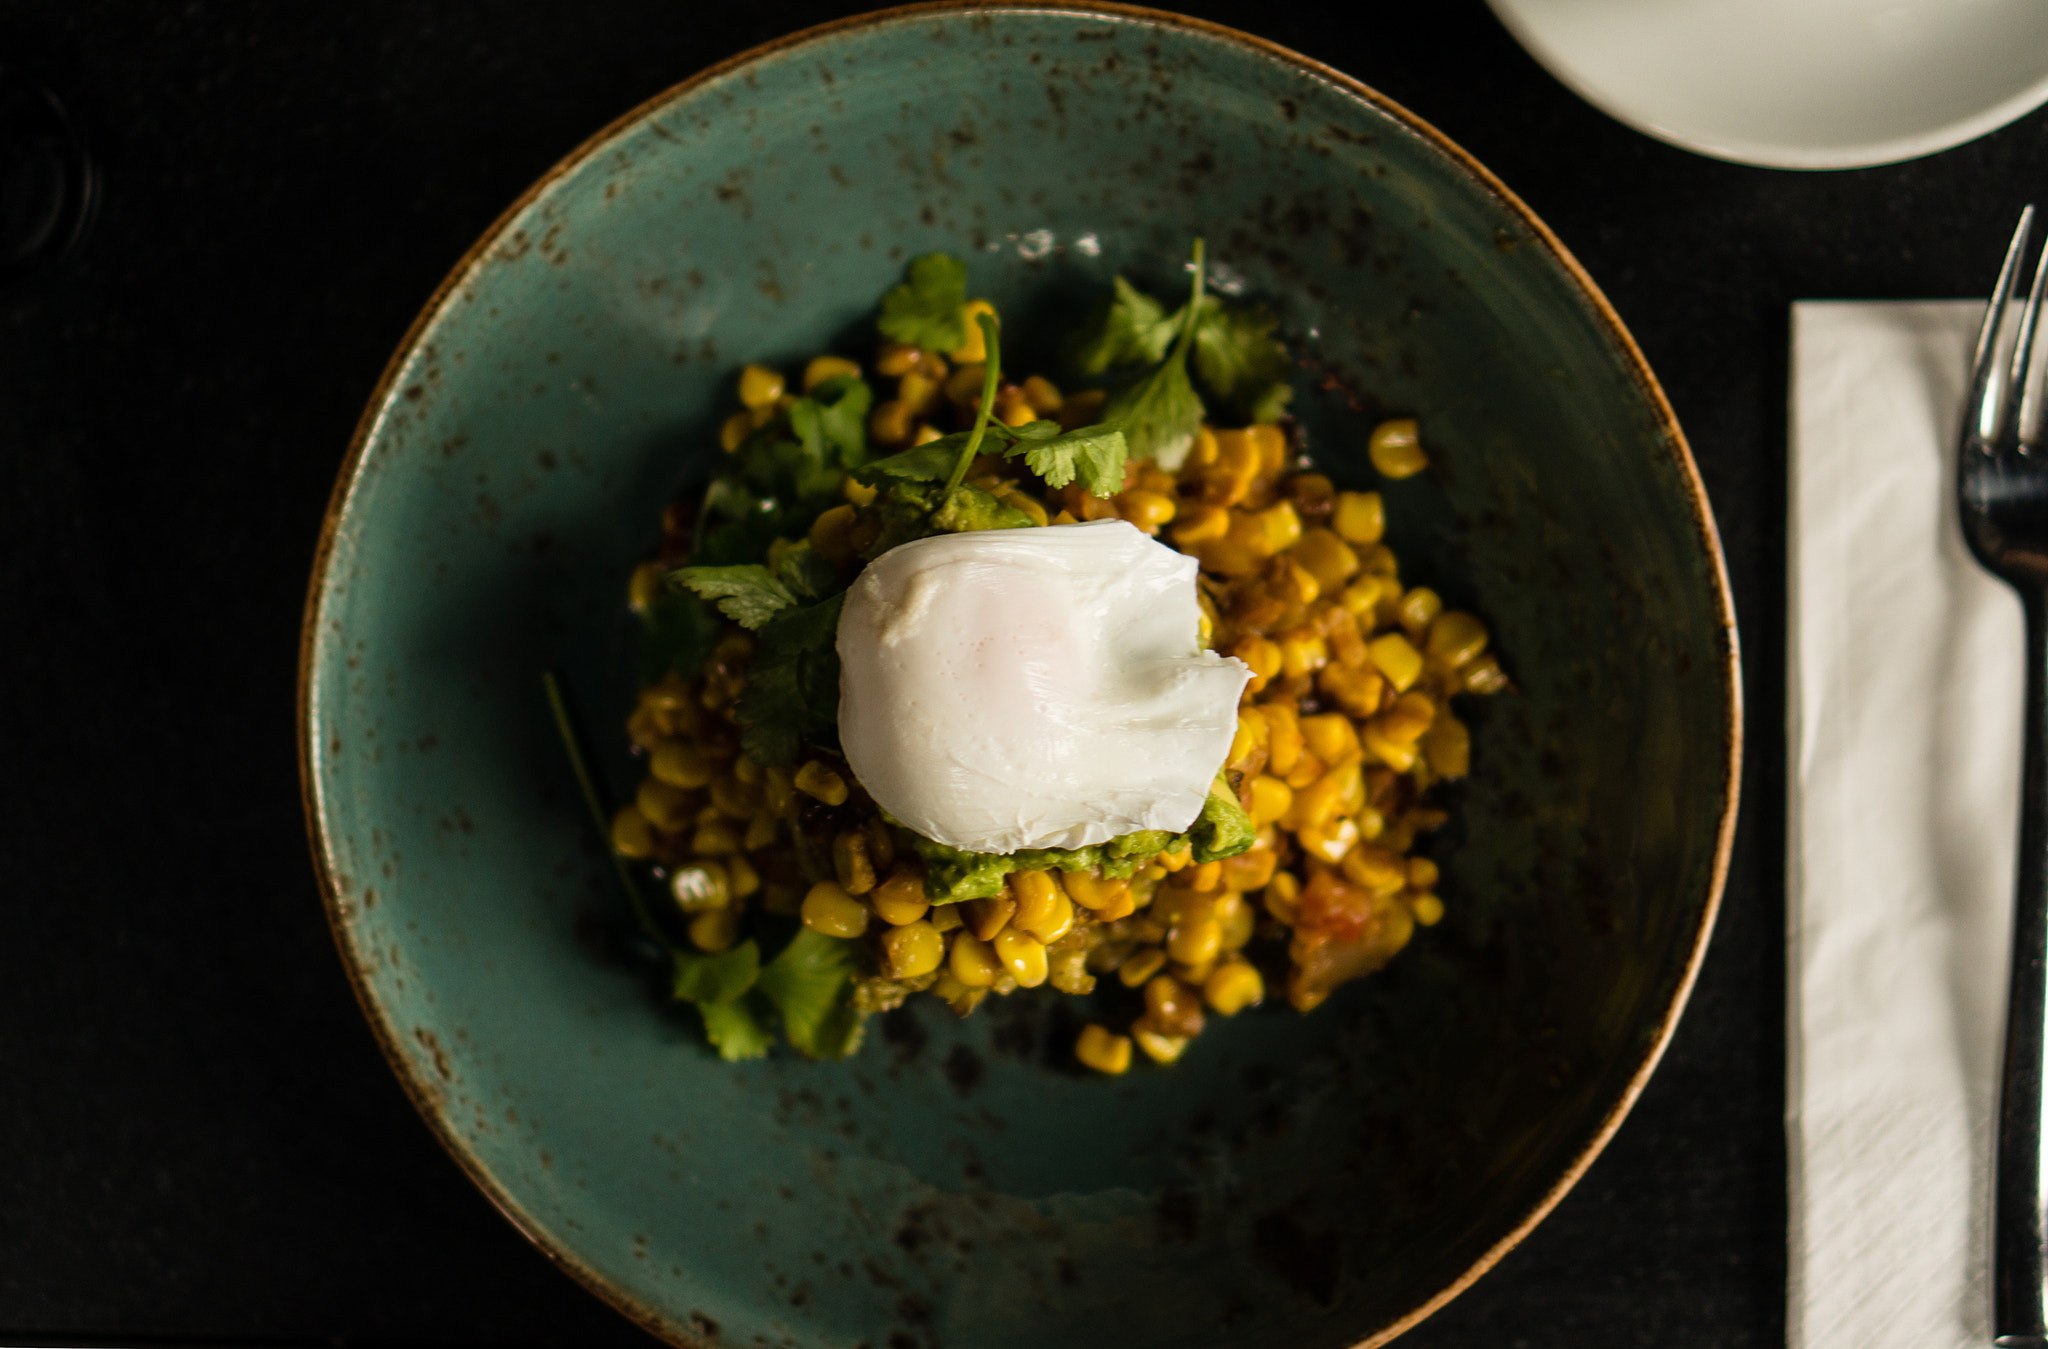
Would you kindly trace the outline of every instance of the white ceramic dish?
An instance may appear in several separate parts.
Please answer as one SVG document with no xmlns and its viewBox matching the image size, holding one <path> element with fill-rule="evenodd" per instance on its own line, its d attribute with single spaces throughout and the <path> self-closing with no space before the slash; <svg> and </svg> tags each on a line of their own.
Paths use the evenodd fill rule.
<svg viewBox="0 0 2048 1349">
<path fill-rule="evenodd" d="M 2048 100 L 2048 0 L 1488 0 L 1509 31 L 1559 79 L 1608 114 L 1659 139 L 1710 156 L 1769 168 L 1836 169 L 1895 162 L 1944 150 L 1995 130 Z"/>
</svg>

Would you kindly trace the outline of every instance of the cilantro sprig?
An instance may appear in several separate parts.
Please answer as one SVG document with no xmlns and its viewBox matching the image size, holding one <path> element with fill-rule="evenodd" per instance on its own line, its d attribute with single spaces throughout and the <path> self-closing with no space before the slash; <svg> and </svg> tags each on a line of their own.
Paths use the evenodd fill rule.
<svg viewBox="0 0 2048 1349">
<path fill-rule="evenodd" d="M 882 334 L 896 341 L 931 351 L 954 351 L 966 343 L 963 311 L 966 301 L 966 267 L 959 259 L 940 253 L 922 255 L 909 264 L 907 281 L 889 291 L 883 299 L 877 325 Z"/>
</svg>

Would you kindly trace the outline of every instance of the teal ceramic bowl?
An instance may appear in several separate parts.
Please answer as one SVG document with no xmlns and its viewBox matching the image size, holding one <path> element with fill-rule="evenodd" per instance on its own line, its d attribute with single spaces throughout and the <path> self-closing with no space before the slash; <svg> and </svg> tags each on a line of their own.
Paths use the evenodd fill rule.
<svg viewBox="0 0 2048 1349">
<path fill-rule="evenodd" d="M 339 946 L 374 1031 L 428 1123 L 495 1204 L 565 1269 L 647 1328 L 680 1344 L 827 1346 L 1334 1346 L 1385 1341 L 1475 1279 L 1555 1203 L 1615 1129 L 1666 1042 L 1703 951 L 1722 881 L 1735 808 L 1739 716 L 1733 619 L 1709 509 L 1672 413 L 1619 321 L 1556 240 L 1506 189 L 1425 123 L 1340 74 L 1245 35 L 1142 9 L 1043 5 L 893 10 L 785 39 L 695 77 L 596 136 L 515 204 L 432 298 L 379 385 L 345 466 L 317 558 L 304 634 L 302 744 L 309 824 Z M 1103 1080 L 1070 1069 L 1071 1012 L 1024 994 L 957 1024 L 941 1009 L 896 1014 L 852 1061 L 722 1063 L 604 941 L 620 904 L 553 735 L 539 674 L 557 667 L 579 692 L 615 791 L 634 780 L 619 727 L 634 683 L 623 579 L 656 542 L 659 506 L 705 459 L 742 363 L 866 349 L 875 300 L 922 251 L 960 253 L 1018 333 L 1043 332 L 1119 270 L 1166 289 L 1198 233 L 1228 277 L 1276 308 L 1305 363 L 1296 407 L 1321 462 L 1342 484 L 1372 484 L 1364 436 L 1379 409 L 1419 415 L 1435 459 L 1430 474 L 1386 489 L 1403 570 L 1487 617 L 1518 689 L 1475 712 L 1475 769 L 1443 852 L 1448 916 L 1384 971 L 1306 1017 L 1272 1006 L 1215 1025 L 1176 1067 Z"/>
</svg>

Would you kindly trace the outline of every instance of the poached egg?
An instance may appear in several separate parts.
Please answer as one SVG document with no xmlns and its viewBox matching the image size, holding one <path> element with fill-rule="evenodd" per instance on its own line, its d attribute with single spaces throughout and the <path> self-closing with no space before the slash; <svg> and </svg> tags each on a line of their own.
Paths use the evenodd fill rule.
<svg viewBox="0 0 2048 1349">
<path fill-rule="evenodd" d="M 842 668 L 838 729 L 849 766 L 876 802 L 903 825 L 950 847 L 985 853 L 1087 846 L 1138 830 L 1184 831 L 1195 822 L 1236 730 L 1238 701 L 1251 672 L 1242 662 L 1201 648 L 1195 559 L 1165 546 L 1120 519 L 940 535 L 901 545 L 873 561 L 847 593 L 836 636 Z"/>
</svg>

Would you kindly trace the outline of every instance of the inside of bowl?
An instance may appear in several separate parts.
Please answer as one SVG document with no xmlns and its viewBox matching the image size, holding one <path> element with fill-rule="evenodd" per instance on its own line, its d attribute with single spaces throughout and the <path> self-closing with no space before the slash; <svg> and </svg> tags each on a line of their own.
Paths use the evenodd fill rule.
<svg viewBox="0 0 2048 1349">
<path fill-rule="evenodd" d="M 1729 661 L 1711 545 L 1694 515 L 1682 452 L 1596 306 L 1518 214 L 1423 134 L 1286 59 L 1199 29 L 1120 16 L 1038 11 L 926 13 L 838 29 L 688 87 L 589 149 L 475 256 L 394 376 L 341 509 L 314 617 L 307 748 L 342 938 L 381 1033 L 449 1141 L 512 1216 L 622 1306 L 670 1336 L 712 1344 L 1347 1346 L 1391 1326 L 1455 1281 L 1534 1212 L 1603 1128 L 1660 1035 L 1709 908 L 1728 792 Z M 635 780 L 620 728 L 635 680 L 624 577 L 655 545 L 660 507 L 714 449 L 739 365 L 872 352 L 872 308 L 912 255 L 939 249 L 967 258 L 973 290 L 1003 306 L 1021 364 L 1051 369 L 1059 329 L 1120 270 L 1164 296 L 1198 234 L 1227 282 L 1274 307 L 1304 362 L 1295 406 L 1321 466 L 1344 486 L 1379 487 L 1363 452 L 1376 413 L 1417 415 L 1434 462 L 1426 476 L 1383 487 L 1403 573 L 1486 617 L 1515 690 L 1473 711 L 1475 768 L 1439 847 L 1448 915 L 1382 972 L 1305 1018 L 1274 1004 L 1213 1024 L 1177 1067 L 1100 1079 L 1070 1062 L 1079 1009 L 1047 992 L 998 1001 L 964 1023 L 932 1004 L 878 1019 L 852 1061 L 721 1063 L 609 937 L 622 909 L 550 725 L 539 675 L 558 668 L 579 694 L 615 794 Z"/>
</svg>

